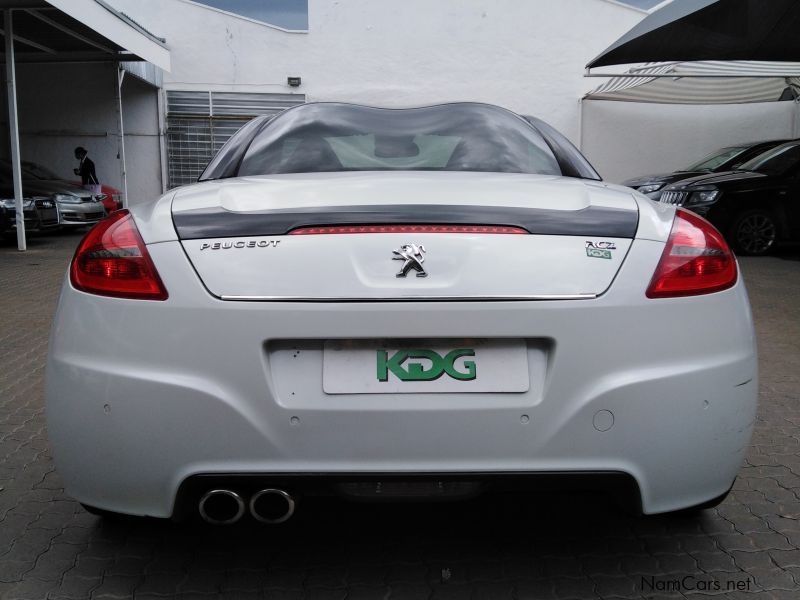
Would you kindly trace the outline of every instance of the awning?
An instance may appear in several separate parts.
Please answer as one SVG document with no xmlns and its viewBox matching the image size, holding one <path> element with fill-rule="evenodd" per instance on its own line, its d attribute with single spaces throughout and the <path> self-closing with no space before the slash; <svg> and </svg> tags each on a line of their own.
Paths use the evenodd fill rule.
<svg viewBox="0 0 800 600">
<path fill-rule="evenodd" d="M 16 62 L 100 62 L 147 61 L 165 70 L 170 71 L 170 54 L 165 42 L 101 0 L 0 0 L 0 10 L 13 9 L 13 21 Z"/>
<path fill-rule="evenodd" d="M 682 62 L 719 60 L 730 61 L 744 60 L 753 61 L 800 61 L 800 2 L 792 0 L 674 0 L 662 8 L 650 14 L 596 58 L 587 64 L 587 68 L 624 64 L 672 61 Z"/>
<path fill-rule="evenodd" d="M 628 76 L 614 77 L 586 95 L 585 99 L 678 104 L 724 104 L 766 102 L 789 100 L 796 100 L 800 95 L 800 63 L 783 63 L 748 61 L 707 61 L 690 63 L 654 63 L 630 70 Z"/>
</svg>

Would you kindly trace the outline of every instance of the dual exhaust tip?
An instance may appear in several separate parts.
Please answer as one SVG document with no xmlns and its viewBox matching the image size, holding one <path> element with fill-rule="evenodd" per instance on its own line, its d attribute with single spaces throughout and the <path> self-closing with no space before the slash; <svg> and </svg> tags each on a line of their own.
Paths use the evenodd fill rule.
<svg viewBox="0 0 800 600">
<path fill-rule="evenodd" d="M 285 522 L 295 513 L 295 500 L 291 495 L 281 489 L 267 488 L 254 493 L 246 505 L 244 499 L 237 493 L 231 490 L 223 489 L 212 489 L 202 496 L 198 506 L 199 512 L 204 521 L 216 525 L 229 525 L 237 522 L 244 516 L 246 509 L 257 521 L 268 524 L 277 524 Z"/>
</svg>

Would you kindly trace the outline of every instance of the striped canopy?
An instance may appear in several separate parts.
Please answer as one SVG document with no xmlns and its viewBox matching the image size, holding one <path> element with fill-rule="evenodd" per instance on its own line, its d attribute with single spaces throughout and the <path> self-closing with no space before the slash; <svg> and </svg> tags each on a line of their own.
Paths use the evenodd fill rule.
<svg viewBox="0 0 800 600">
<path fill-rule="evenodd" d="M 586 95 L 585 99 L 678 104 L 725 104 L 767 102 L 783 100 L 796 100 L 800 95 L 800 62 L 718 61 L 651 63 L 628 70 L 629 75 L 614 77 Z"/>
</svg>

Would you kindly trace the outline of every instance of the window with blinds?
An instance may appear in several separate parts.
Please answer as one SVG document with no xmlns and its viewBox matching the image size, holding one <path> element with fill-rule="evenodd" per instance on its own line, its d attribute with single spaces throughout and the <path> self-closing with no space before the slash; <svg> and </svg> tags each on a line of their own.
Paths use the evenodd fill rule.
<svg viewBox="0 0 800 600">
<path fill-rule="evenodd" d="M 285 109 L 305 102 L 304 94 L 285 94 L 187 91 L 169 90 L 166 94 L 166 133 L 168 172 L 168 183 L 170 188 L 195 182 L 211 159 L 233 133 L 255 116 L 275 114 Z"/>
</svg>

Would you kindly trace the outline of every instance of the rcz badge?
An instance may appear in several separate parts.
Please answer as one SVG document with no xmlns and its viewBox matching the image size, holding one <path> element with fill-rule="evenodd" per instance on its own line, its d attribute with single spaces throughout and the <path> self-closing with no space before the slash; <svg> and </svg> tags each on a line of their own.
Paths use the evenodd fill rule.
<svg viewBox="0 0 800 600">
<path fill-rule="evenodd" d="M 423 266 L 425 250 L 424 245 L 406 244 L 401 246 L 399 250 L 393 250 L 394 255 L 393 260 L 403 260 L 404 262 L 400 270 L 395 277 L 406 277 L 409 271 L 416 270 L 416 277 L 426 277 L 427 274 Z"/>
<path fill-rule="evenodd" d="M 586 240 L 586 252 L 587 256 L 596 258 L 611 259 L 612 255 L 611 250 L 616 250 L 616 246 L 614 242 L 600 241 L 590 241 Z"/>
</svg>

